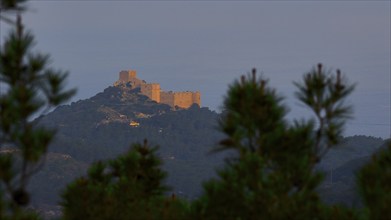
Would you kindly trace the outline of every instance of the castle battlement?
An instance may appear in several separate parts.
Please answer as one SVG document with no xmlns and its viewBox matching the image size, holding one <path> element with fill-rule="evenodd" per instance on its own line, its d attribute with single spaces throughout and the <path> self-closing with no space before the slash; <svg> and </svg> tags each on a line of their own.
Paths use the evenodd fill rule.
<svg viewBox="0 0 391 220">
<path fill-rule="evenodd" d="M 159 103 L 169 104 L 172 108 L 176 107 L 185 108 L 189 108 L 191 105 L 196 104 L 200 106 L 201 100 L 201 95 L 199 91 L 194 92 L 188 91 L 176 92 L 170 91 L 166 92 L 160 89 L 160 83 L 147 83 L 143 80 L 137 78 L 137 74 L 135 70 L 124 70 L 119 72 L 119 80 L 114 83 L 114 86 L 118 86 L 130 83 L 132 87 L 136 88 L 140 88 L 141 94 L 145 95 L 151 99 Z"/>
</svg>

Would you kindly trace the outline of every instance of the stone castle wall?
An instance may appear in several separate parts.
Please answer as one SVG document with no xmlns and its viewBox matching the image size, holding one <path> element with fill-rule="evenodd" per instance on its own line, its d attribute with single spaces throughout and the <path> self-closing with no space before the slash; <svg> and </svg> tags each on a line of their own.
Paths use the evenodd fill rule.
<svg viewBox="0 0 391 220">
<path fill-rule="evenodd" d="M 191 106 L 192 104 L 196 104 L 200 105 L 200 92 L 188 92 L 190 91 L 184 92 L 167 92 L 162 91 L 160 94 L 161 102 L 167 104 L 171 106 L 177 106 L 183 108 L 187 108 Z"/>
<path fill-rule="evenodd" d="M 182 92 L 171 92 L 173 91 L 166 92 L 161 90 L 160 84 L 156 83 L 147 83 L 144 81 L 137 78 L 136 71 L 132 70 L 122 71 L 119 74 L 119 80 L 113 84 L 116 86 L 123 84 L 129 83 L 136 88 L 139 87 L 142 94 L 159 103 L 167 104 L 174 108 L 174 107 L 187 108 L 194 104 L 198 104 L 200 106 L 201 103 L 200 92 L 188 92 L 190 91 Z"/>
<path fill-rule="evenodd" d="M 173 107 L 175 106 L 174 103 L 175 103 L 174 98 L 173 92 L 167 92 L 161 91 L 160 94 L 160 99 L 161 103 L 167 104 Z"/>
<path fill-rule="evenodd" d="M 160 84 L 156 83 L 151 83 L 153 84 L 143 84 L 140 86 L 141 90 L 141 93 L 147 96 L 151 99 L 159 103 L 161 102 L 160 92 L 161 92 L 160 88 Z"/>
</svg>

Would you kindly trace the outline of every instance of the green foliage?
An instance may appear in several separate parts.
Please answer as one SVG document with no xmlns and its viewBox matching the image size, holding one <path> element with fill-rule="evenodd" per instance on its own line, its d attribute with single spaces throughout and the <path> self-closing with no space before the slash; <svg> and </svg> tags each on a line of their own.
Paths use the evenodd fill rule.
<svg viewBox="0 0 391 220">
<path fill-rule="evenodd" d="M 224 110 L 226 114 L 221 123 L 221 129 L 229 138 L 222 142 L 223 146 L 227 148 L 234 148 L 239 149 L 245 152 L 249 151 L 254 152 L 257 150 L 268 152 L 267 145 L 262 149 L 256 149 L 256 146 L 259 146 L 266 142 L 271 143 L 277 141 L 282 134 L 285 124 L 283 117 L 286 112 L 285 107 L 279 104 L 282 99 L 278 96 L 274 90 L 267 87 L 267 81 L 263 79 L 256 81 L 255 70 L 253 70 L 253 76 L 246 78 L 243 76 L 240 82 L 236 81 L 229 89 L 228 94 L 224 103 Z"/>
<path fill-rule="evenodd" d="M 331 147 L 339 143 L 345 120 L 351 118 L 352 112 L 352 107 L 345 104 L 346 97 L 354 90 L 355 85 L 349 85 L 341 74 L 340 70 L 336 70 L 336 77 L 329 72 L 322 69 L 322 65 L 318 64 L 317 69 L 313 69 L 310 73 L 304 75 L 302 83 L 295 83 L 299 90 L 296 94 L 299 100 L 309 107 L 314 113 L 319 124 L 319 127 L 316 133 L 316 150 L 320 153 L 319 157 L 323 156 L 326 151 Z M 323 137 L 326 145 L 322 146 L 321 142 Z"/>
<path fill-rule="evenodd" d="M 389 141 L 387 148 L 378 153 L 373 156 L 371 161 L 361 169 L 357 176 L 357 179 L 360 191 L 370 219 L 388 219 L 391 215 L 390 206 L 391 202 L 391 142 Z"/>
<path fill-rule="evenodd" d="M 168 199 L 164 194 L 167 189 L 162 182 L 166 175 L 159 167 L 162 163 L 155 155 L 157 149 L 148 147 L 145 140 L 144 145 L 135 144 L 128 153 L 108 162 L 95 162 L 90 168 L 88 172 L 88 177 L 83 177 L 76 180 L 68 186 L 63 196 L 64 216 L 65 219 L 183 219 L 187 204 L 173 197 Z"/>
<path fill-rule="evenodd" d="M 26 189 L 29 179 L 41 166 L 48 146 L 54 135 L 54 131 L 36 126 L 30 119 L 44 113 L 69 99 L 74 94 L 76 90 L 64 90 L 64 84 L 67 74 L 61 71 L 54 70 L 48 66 L 49 56 L 32 52 L 32 48 L 34 44 L 34 36 L 29 32 L 24 30 L 20 14 L 23 7 L 19 5 L 24 1 L 2 0 L 0 5 L 2 12 L 16 11 L 16 22 L 2 14 L 1 20 L 14 26 L 12 30 L 5 39 L 0 51 L 0 84 L 1 88 L 0 99 L 0 150 L 5 150 L 0 153 L 0 189 L 2 204 L 2 209 L 0 213 L 0 219 L 25 219 L 35 217 L 19 208 L 27 205 L 30 200 L 30 196 Z"/>
<path fill-rule="evenodd" d="M 340 217 L 354 216 L 353 212 L 336 207 L 328 208 L 322 204 L 315 190 L 319 185 L 322 179 L 322 175 L 314 170 L 314 166 L 319 160 L 319 150 L 330 148 L 337 143 L 343 127 L 344 119 L 350 116 L 350 107 L 344 105 L 343 101 L 353 88 L 341 81 L 340 72 L 334 77 L 324 73 L 319 65 L 318 69 L 306 74 L 302 83 L 295 83 L 299 88 L 298 97 L 313 110 L 318 120 L 319 127 L 314 137 L 315 124 L 314 120 L 306 121 L 295 121 L 291 124 L 285 121 L 286 108 L 281 104 L 282 98 L 278 96 L 274 90 L 268 87 L 268 81 L 262 78 L 258 80 L 254 69 L 251 76 L 241 78 L 241 81 L 237 81 L 230 87 L 224 103 L 224 117 L 220 124 L 222 129 L 227 136 L 221 143 L 222 147 L 217 150 L 225 150 L 232 149 L 237 152 L 237 156 L 228 160 L 225 168 L 219 172 L 219 179 L 209 181 L 204 185 L 205 191 L 204 195 L 194 203 L 193 214 L 197 219 L 304 219 Z"/>
</svg>

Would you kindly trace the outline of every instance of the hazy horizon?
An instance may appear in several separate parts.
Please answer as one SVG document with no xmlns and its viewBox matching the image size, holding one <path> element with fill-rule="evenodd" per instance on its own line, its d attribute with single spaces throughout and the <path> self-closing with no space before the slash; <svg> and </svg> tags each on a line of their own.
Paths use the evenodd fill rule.
<svg viewBox="0 0 391 220">
<path fill-rule="evenodd" d="M 265 1 L 226 2 L 222 1 L 146 1 L 32 1 L 27 4 L 29 10 L 25 13 L 24 20 L 28 29 L 32 30 L 37 40 L 37 50 L 51 54 L 54 67 L 70 71 L 68 86 L 78 88 L 78 93 L 72 101 L 89 98 L 109 86 L 117 80 L 119 71 L 129 69 L 137 70 L 138 77 L 147 81 L 160 83 L 163 90 L 184 91 L 182 90 L 200 91 L 202 105 L 218 112 L 229 84 L 255 67 L 268 79 L 273 87 L 287 98 L 286 103 L 291 110 L 289 117 L 308 117 L 309 113 L 296 100 L 292 99 L 295 88 L 291 82 L 301 80 L 302 75 L 319 62 L 332 69 L 341 69 L 352 83 L 357 83 L 356 89 L 348 101 L 354 105 L 354 119 L 349 122 L 345 135 L 368 135 L 385 138 L 389 138 L 391 133 L 390 46 L 390 1 L 360 2 L 346 1 L 341 2 L 279 1 L 275 2 Z M 1 43 L 9 27 L 1 27 Z"/>
</svg>

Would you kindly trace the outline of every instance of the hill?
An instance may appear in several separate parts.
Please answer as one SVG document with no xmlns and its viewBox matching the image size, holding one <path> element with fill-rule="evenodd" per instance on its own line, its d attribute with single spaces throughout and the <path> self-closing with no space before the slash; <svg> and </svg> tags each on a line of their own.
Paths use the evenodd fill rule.
<svg viewBox="0 0 391 220">
<path fill-rule="evenodd" d="M 128 87 L 113 87 L 107 88 L 102 92 L 88 99 L 75 102 L 58 108 L 44 117 L 37 119 L 38 125 L 55 128 L 57 132 L 55 141 L 51 144 L 46 167 L 37 174 L 31 183 L 31 188 L 36 194 L 35 205 L 56 205 L 59 201 L 59 195 L 64 186 L 75 177 L 83 174 L 90 163 L 96 160 L 112 158 L 127 151 L 131 143 L 142 142 L 146 137 L 152 145 L 159 145 L 159 155 L 164 161 L 164 168 L 168 173 L 167 183 L 177 195 L 191 199 L 197 197 L 202 189 L 202 182 L 214 176 L 216 168 L 222 165 L 226 153 L 210 154 L 211 151 L 224 136 L 217 129 L 220 115 L 211 110 L 194 105 L 187 109 L 178 108 L 174 109 L 167 105 L 158 103 L 141 94 L 139 90 Z M 324 183 L 319 190 L 322 197 L 328 203 L 343 203 L 348 205 L 357 200 L 353 182 L 355 169 L 348 168 L 350 163 L 359 164 L 355 160 L 361 160 L 376 151 L 383 142 L 380 138 L 361 136 L 345 137 L 342 144 L 329 151 L 317 168 L 326 173 Z M 333 184 L 329 184 L 331 170 L 333 170 Z"/>
<path fill-rule="evenodd" d="M 41 203 L 54 204 L 59 201 L 58 193 L 67 182 L 75 176 L 80 175 L 80 171 L 85 171 L 85 166 L 80 166 L 96 160 L 113 158 L 129 149 L 131 143 L 140 142 L 146 139 L 153 145 L 159 145 L 159 156 L 164 160 L 164 168 L 169 174 L 167 182 L 174 192 L 188 198 L 193 198 L 199 194 L 201 189 L 201 182 L 213 176 L 215 172 L 215 167 L 223 163 L 223 155 L 210 154 L 211 150 L 223 136 L 217 129 L 220 115 L 211 110 L 194 105 L 187 109 L 178 108 L 174 109 L 167 105 L 158 103 L 139 93 L 138 89 L 111 86 L 107 88 L 102 92 L 88 99 L 75 102 L 68 105 L 61 106 L 45 116 L 36 120 L 39 125 L 53 128 L 57 130 L 56 138 L 49 148 L 49 160 L 54 154 L 69 160 L 58 159 L 57 163 L 47 163 L 47 167 L 37 175 L 31 185 L 35 191 L 41 192 L 43 185 L 52 192 L 51 196 L 47 196 L 50 192 L 34 201 Z M 60 180 L 54 180 L 49 176 L 53 174 L 46 170 L 58 170 L 60 176 L 65 176 Z M 79 167 L 76 171 L 68 167 Z M 39 182 L 51 182 L 40 185 Z M 62 181 L 60 184 L 55 181 Z"/>
<path fill-rule="evenodd" d="M 387 139 L 386 141 L 378 138 L 363 136 L 346 137 L 341 145 L 331 151 L 325 158 L 324 162 L 321 163 L 323 171 L 325 171 L 325 180 L 319 191 L 325 202 L 332 204 L 341 204 L 352 207 L 358 207 L 362 205 L 356 185 L 356 173 L 367 163 L 368 163 L 373 155 L 386 148 Z"/>
</svg>

